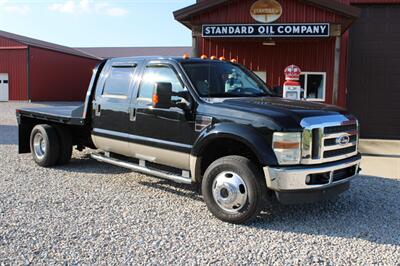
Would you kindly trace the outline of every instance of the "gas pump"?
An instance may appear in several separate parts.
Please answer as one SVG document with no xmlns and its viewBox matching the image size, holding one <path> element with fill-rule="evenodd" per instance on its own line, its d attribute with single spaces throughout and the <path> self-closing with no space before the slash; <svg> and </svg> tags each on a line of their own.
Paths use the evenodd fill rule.
<svg viewBox="0 0 400 266">
<path fill-rule="evenodd" d="M 301 70 L 298 66 L 294 65 L 289 65 L 291 66 L 286 67 L 284 71 L 285 76 L 285 80 L 286 80 L 283 87 L 283 98 L 291 99 L 296 100 L 300 100 L 301 98 L 301 85 L 299 81 Z"/>
</svg>

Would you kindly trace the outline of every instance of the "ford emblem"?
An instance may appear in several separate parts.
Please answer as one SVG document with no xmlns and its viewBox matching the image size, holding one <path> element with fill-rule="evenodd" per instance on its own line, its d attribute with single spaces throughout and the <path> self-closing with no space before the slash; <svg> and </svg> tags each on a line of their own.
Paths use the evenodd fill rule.
<svg viewBox="0 0 400 266">
<path fill-rule="evenodd" d="M 341 136 L 336 139 L 336 144 L 341 145 L 345 145 L 349 143 L 350 141 L 350 137 L 346 135 L 345 136 Z"/>
</svg>

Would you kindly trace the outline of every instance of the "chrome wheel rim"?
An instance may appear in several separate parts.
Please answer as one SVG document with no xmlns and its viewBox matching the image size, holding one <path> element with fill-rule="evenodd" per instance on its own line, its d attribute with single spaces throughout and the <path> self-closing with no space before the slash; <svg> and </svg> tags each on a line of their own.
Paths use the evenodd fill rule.
<svg viewBox="0 0 400 266">
<path fill-rule="evenodd" d="M 219 174 L 215 179 L 212 186 L 212 191 L 213 197 L 218 206 L 225 211 L 232 213 L 236 213 L 240 211 L 245 205 L 247 201 L 248 197 L 247 187 L 245 183 L 241 177 L 237 173 L 227 171 Z"/>
<path fill-rule="evenodd" d="M 35 155 L 40 159 L 42 159 L 44 157 L 46 150 L 46 144 L 44 139 L 41 133 L 37 133 L 34 137 L 33 144 Z"/>
</svg>

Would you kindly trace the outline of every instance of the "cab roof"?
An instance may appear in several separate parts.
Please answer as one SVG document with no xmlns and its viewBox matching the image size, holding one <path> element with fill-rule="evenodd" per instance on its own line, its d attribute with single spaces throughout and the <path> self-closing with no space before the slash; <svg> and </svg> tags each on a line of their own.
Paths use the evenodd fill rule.
<svg viewBox="0 0 400 266">
<path fill-rule="evenodd" d="M 167 60 L 174 61 L 179 63 L 184 62 L 231 62 L 228 60 L 223 61 L 221 60 L 204 59 L 193 57 L 194 58 L 190 57 L 191 58 L 186 59 L 182 57 L 174 56 L 176 57 L 160 56 L 136 56 L 132 57 L 118 57 L 107 59 L 110 60 L 114 61 L 123 60 L 143 60 L 150 61 L 163 60 Z"/>
</svg>

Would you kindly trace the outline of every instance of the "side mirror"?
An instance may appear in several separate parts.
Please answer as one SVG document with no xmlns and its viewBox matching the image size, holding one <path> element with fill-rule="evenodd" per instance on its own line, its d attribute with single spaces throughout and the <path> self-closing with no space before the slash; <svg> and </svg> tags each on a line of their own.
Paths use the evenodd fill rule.
<svg viewBox="0 0 400 266">
<path fill-rule="evenodd" d="M 168 109 L 172 107 L 172 101 L 171 103 L 172 93 L 172 84 L 170 83 L 164 82 L 160 82 L 155 84 L 155 86 L 153 90 L 152 100 L 152 104 L 153 108 L 157 108 Z"/>
</svg>

